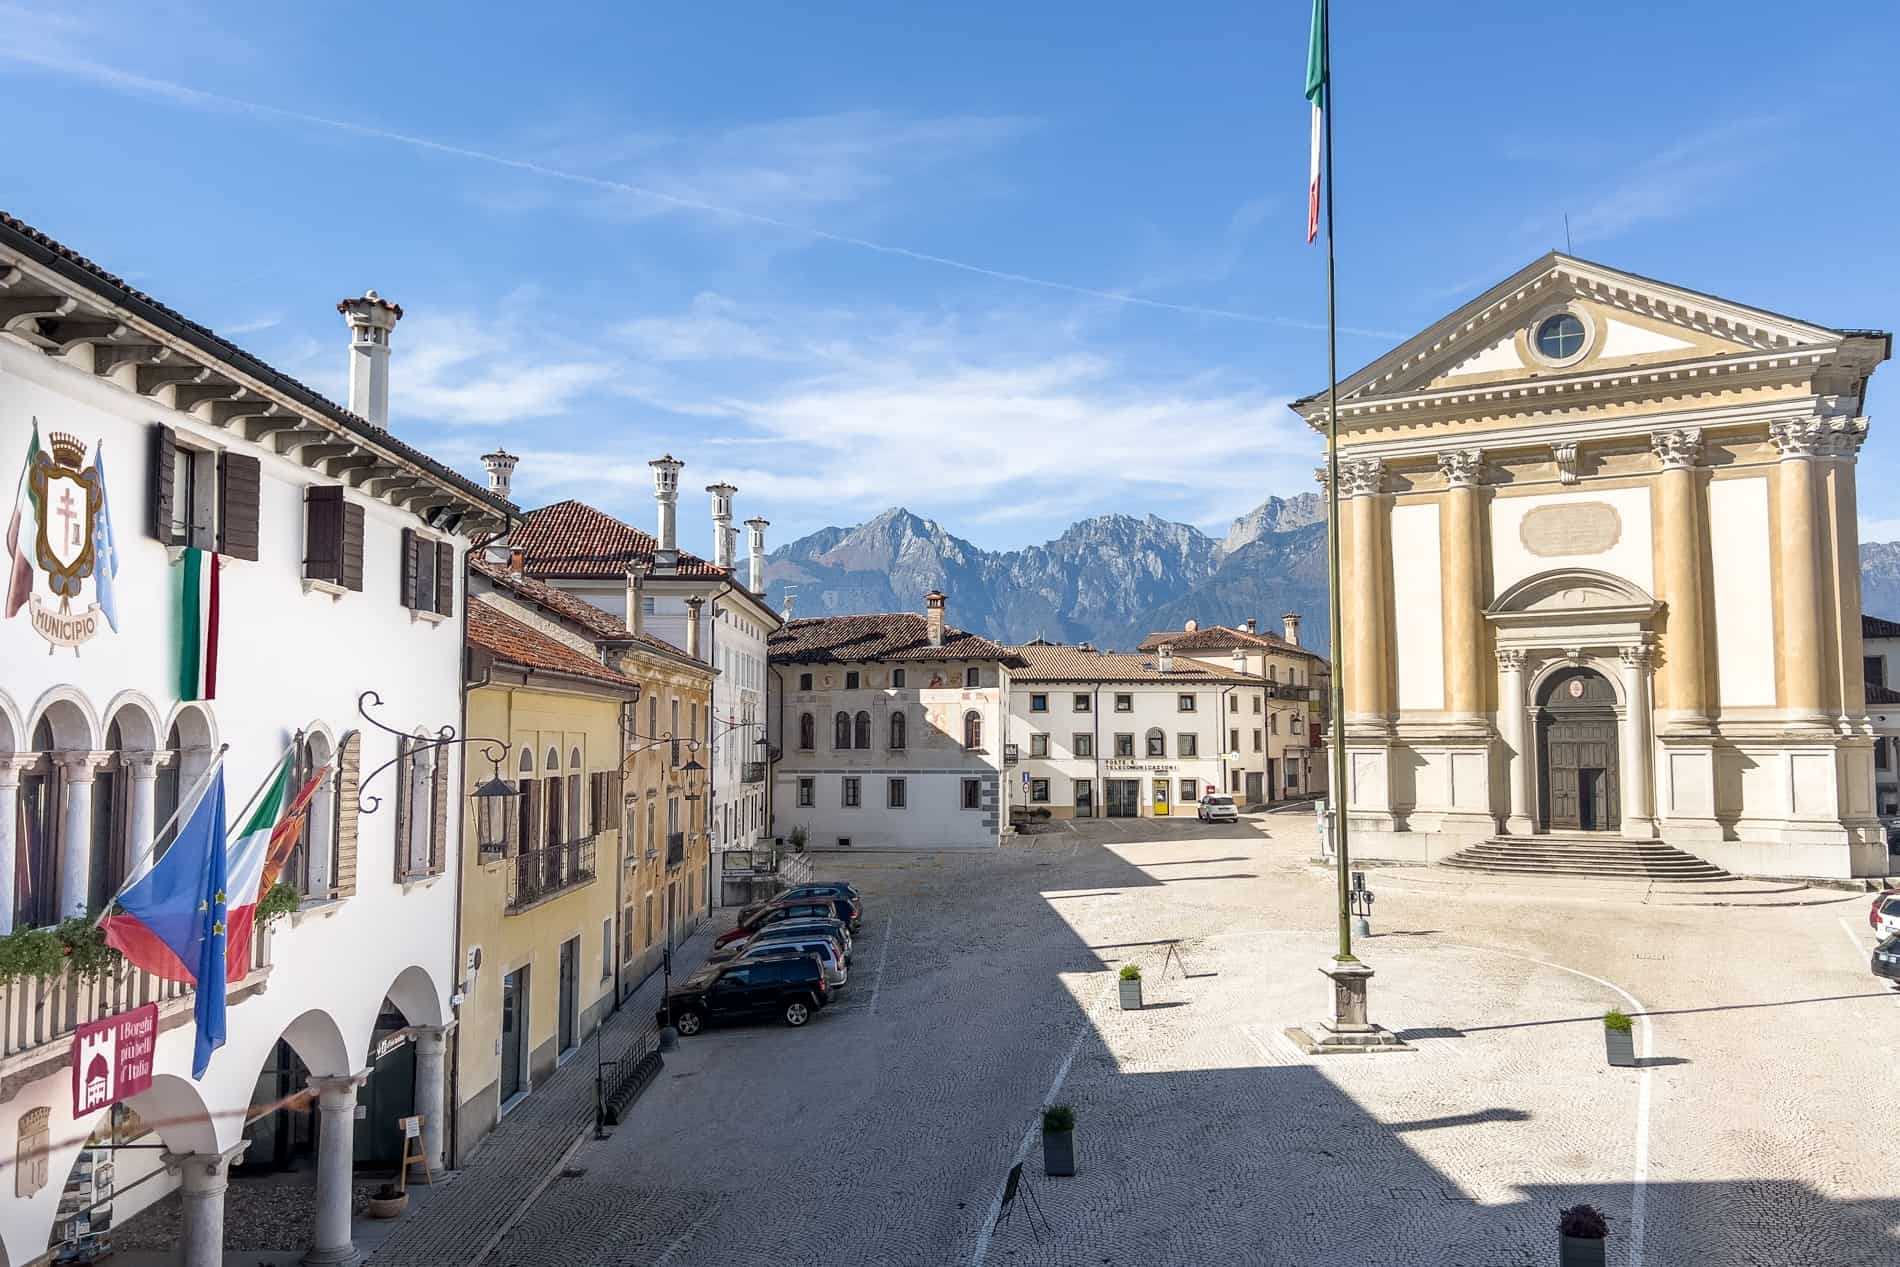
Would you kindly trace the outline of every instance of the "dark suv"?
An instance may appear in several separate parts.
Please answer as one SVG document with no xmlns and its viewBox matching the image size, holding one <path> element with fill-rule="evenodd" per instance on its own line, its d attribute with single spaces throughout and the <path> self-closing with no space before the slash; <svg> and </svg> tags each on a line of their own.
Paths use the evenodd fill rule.
<svg viewBox="0 0 1900 1267">
<path fill-rule="evenodd" d="M 655 1019 L 661 1026 L 672 1024 L 683 1037 L 697 1034 L 706 1024 L 780 1017 L 788 1026 L 801 1027 L 830 1000 L 830 990 L 816 955 L 789 953 L 780 956 L 762 957 L 701 970 L 671 991 Z"/>
</svg>

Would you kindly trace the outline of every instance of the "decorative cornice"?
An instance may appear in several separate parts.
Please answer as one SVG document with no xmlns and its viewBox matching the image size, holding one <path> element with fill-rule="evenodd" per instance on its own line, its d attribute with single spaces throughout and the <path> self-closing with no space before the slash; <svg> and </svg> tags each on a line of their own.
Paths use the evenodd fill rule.
<svg viewBox="0 0 1900 1267">
<path fill-rule="evenodd" d="M 1475 487 L 1483 483 L 1483 449 L 1474 448 L 1441 452 L 1437 456 L 1437 464 L 1440 475 L 1450 487 Z"/>
<path fill-rule="evenodd" d="M 1551 444 L 1552 459 L 1557 467 L 1560 484 L 1573 485 L 1579 483 L 1579 476 L 1577 468 L 1579 447 L 1573 440 Z"/>
<path fill-rule="evenodd" d="M 1339 466 L 1342 484 L 1341 495 L 1347 497 L 1374 496 L 1384 492 L 1385 463 L 1379 458 L 1361 458 L 1340 462 Z"/>
<path fill-rule="evenodd" d="M 1651 448 L 1665 469 L 1693 469 L 1698 465 L 1702 446 L 1702 429 L 1693 427 L 1655 432 L 1651 436 Z"/>
<path fill-rule="evenodd" d="M 1769 437 L 1776 447 L 1781 460 L 1825 458 L 1854 459 L 1866 437 L 1869 422 L 1866 418 L 1799 416 L 1769 422 Z"/>
<path fill-rule="evenodd" d="M 1527 654 L 1525 650 L 1517 648 L 1498 648 L 1495 653 L 1500 670 L 1506 672 L 1522 672 L 1526 666 Z"/>
<path fill-rule="evenodd" d="M 1316 482 L 1319 486 L 1323 495 L 1328 494 L 1330 490 L 1327 467 L 1323 465 L 1315 468 L 1314 475 Z"/>
<path fill-rule="evenodd" d="M 1645 671 L 1653 668 L 1655 661 L 1655 648 L 1645 645 L 1640 646 L 1626 646 L 1619 649 L 1620 660 L 1625 666 Z"/>
</svg>

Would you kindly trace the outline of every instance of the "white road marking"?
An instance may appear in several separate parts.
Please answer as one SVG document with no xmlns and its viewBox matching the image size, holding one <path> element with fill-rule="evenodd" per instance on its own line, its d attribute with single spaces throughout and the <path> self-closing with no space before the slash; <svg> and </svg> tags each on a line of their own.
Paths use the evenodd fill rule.
<svg viewBox="0 0 1900 1267">
<path fill-rule="evenodd" d="M 1012 1167 L 1024 1161 L 1040 1128 L 1042 1107 L 1051 1103 L 1063 1084 L 1084 1041 L 1094 1029 L 1091 1018 L 1096 1006 L 1117 983 L 1113 975 L 1085 1012 L 1073 1043 L 1031 1118 L 1011 1162 Z M 982 1267 L 1000 1214 L 1005 1177 L 990 1205 L 969 1261 L 972 1267 Z"/>
<path fill-rule="evenodd" d="M 868 1008 L 869 1015 L 875 1015 L 882 984 L 889 949 L 894 916 L 888 916 L 886 928 L 880 947 L 880 954 L 876 970 L 876 977 Z"/>
<path fill-rule="evenodd" d="M 719 1210 L 721 1203 L 716 1198 L 667 1248 L 655 1262 L 653 1267 L 664 1267 Z"/>
<path fill-rule="evenodd" d="M 1856 933 L 1843 917 L 1837 917 L 1837 921 L 1853 945 L 1857 953 L 1864 955 L 1872 951 L 1860 941 Z"/>
</svg>

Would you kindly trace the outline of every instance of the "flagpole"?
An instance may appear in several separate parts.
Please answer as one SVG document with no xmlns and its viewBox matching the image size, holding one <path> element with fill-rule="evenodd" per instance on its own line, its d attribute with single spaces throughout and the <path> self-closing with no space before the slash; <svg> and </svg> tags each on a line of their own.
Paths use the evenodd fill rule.
<svg viewBox="0 0 1900 1267">
<path fill-rule="evenodd" d="M 165 835 L 187 809 L 195 806 L 208 782 L 221 765 L 229 751 L 230 744 L 221 744 L 212 760 L 191 787 L 186 795 L 181 798 L 168 819 L 153 835 L 146 848 L 128 869 L 126 878 L 94 918 L 93 927 L 98 927 L 112 907 L 141 875 L 141 869 Z"/>
<path fill-rule="evenodd" d="M 1335 959 L 1341 962 L 1355 962 L 1351 941 L 1349 855 L 1346 805 L 1346 756 L 1344 746 L 1344 666 L 1342 623 L 1337 387 L 1336 316 L 1332 136 L 1334 97 L 1330 57 L 1330 2 L 1321 8 L 1321 44 L 1324 73 L 1322 108 L 1323 156 L 1327 253 L 1327 331 L 1329 376 L 1327 406 L 1329 622 L 1333 659 L 1330 681 L 1333 826 L 1337 872 L 1339 949 Z"/>
</svg>

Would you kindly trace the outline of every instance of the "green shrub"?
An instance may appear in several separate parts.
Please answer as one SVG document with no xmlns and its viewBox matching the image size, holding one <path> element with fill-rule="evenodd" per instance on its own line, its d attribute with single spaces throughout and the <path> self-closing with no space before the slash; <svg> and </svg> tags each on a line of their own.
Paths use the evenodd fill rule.
<svg viewBox="0 0 1900 1267">
<path fill-rule="evenodd" d="M 1580 1204 L 1564 1209 L 1560 1214 L 1559 1230 L 1561 1235 L 1575 1238 L 1590 1239 L 1605 1239 L 1608 1235 L 1608 1221 L 1606 1216 L 1590 1204 Z"/>
<path fill-rule="evenodd" d="M 1072 1131 L 1074 1127 L 1074 1114 L 1072 1108 L 1066 1105 L 1053 1105 L 1044 1107 L 1042 1119 L 1042 1128 L 1045 1133 L 1055 1133 Z"/>
<path fill-rule="evenodd" d="M 1603 1015 L 1603 1022 L 1606 1029 L 1624 1032 L 1631 1031 L 1633 1023 L 1631 1017 L 1619 1009 L 1612 1008 Z"/>
<path fill-rule="evenodd" d="M 1130 963 L 1125 965 L 1120 969 L 1119 976 L 1122 981 L 1139 981 L 1141 977 L 1141 972 L 1138 965 Z"/>
<path fill-rule="evenodd" d="M 297 911 L 302 906 L 302 895 L 294 885 L 279 879 L 259 900 L 254 911 L 254 928 L 268 928 L 277 918 Z"/>
<path fill-rule="evenodd" d="M 66 948 L 52 930 L 30 928 L 16 930 L 0 938 L 0 982 L 11 982 L 28 978 L 45 979 L 61 973 L 66 968 Z"/>
<path fill-rule="evenodd" d="M 102 929 L 95 927 L 91 918 L 80 916 L 62 921 L 52 932 L 60 944 L 63 966 L 70 966 L 78 977 L 96 979 L 108 975 L 115 967 L 120 958 L 119 951 L 107 945 Z"/>
</svg>

